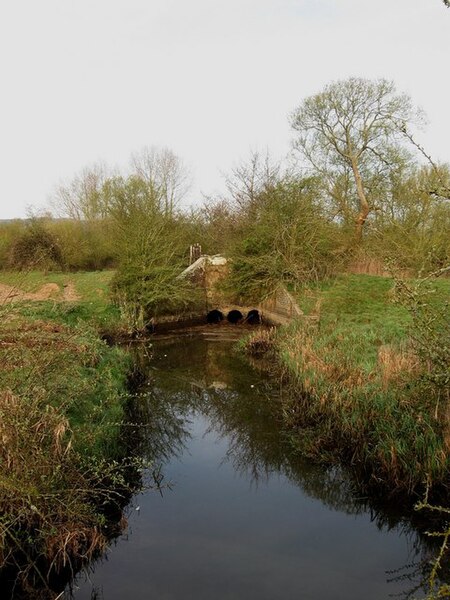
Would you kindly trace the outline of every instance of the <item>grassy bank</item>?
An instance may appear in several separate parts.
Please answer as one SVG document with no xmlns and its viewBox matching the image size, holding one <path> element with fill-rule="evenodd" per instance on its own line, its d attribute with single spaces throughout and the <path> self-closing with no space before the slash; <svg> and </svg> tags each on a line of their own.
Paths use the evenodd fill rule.
<svg viewBox="0 0 450 600">
<path fill-rule="evenodd" d="M 299 451 L 320 461 L 331 462 L 340 460 L 355 466 L 355 470 L 369 482 L 393 492 L 409 492 L 420 487 L 425 481 L 447 482 L 450 466 L 449 461 L 446 407 L 428 384 L 426 370 L 411 340 L 410 329 L 413 322 L 410 313 L 396 302 L 392 279 L 360 275 L 343 275 L 332 281 L 298 292 L 298 300 L 307 317 L 276 334 L 275 345 L 278 358 L 293 384 L 295 391 L 285 402 L 284 415 L 291 432 L 291 441 Z M 450 280 L 438 281 L 432 302 L 443 303 L 450 293 Z"/>
<path fill-rule="evenodd" d="M 53 571 L 67 569 L 71 561 L 89 558 L 104 547 L 111 532 L 106 512 L 121 503 L 128 492 L 125 482 L 119 433 L 125 415 L 126 385 L 129 360 L 121 349 L 108 347 L 99 337 L 99 330 L 118 323 L 119 317 L 107 299 L 108 273 L 89 273 L 73 275 L 29 273 L 25 276 L 1 273 L 1 282 L 5 289 L 13 288 L 15 297 L 0 304 L 0 467 L 0 563 L 6 568 L 17 562 L 14 577 L 19 573 L 19 588 L 36 583 L 45 588 L 48 584 L 49 564 Z"/>
<path fill-rule="evenodd" d="M 115 330 L 121 327 L 121 317 L 119 309 L 113 305 L 110 299 L 109 285 L 114 274 L 114 271 L 106 271 L 67 273 L 44 273 L 39 271 L 19 272 L 12 272 L 0 271 L 0 308 L 11 310 L 11 306 L 27 318 L 40 318 L 55 321 L 69 325 L 76 325 L 79 321 L 88 322 L 98 329 L 108 331 Z"/>
</svg>

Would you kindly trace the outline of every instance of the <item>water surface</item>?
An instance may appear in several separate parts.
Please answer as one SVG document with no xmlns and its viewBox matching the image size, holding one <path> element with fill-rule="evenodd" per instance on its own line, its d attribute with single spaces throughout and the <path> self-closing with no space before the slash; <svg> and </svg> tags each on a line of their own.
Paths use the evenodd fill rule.
<svg viewBox="0 0 450 600">
<path fill-rule="evenodd" d="M 89 571 L 78 576 L 71 590 L 76 600 L 103 598 L 107 600 L 154 598 L 159 600 L 246 599 L 382 600 L 393 597 L 424 597 L 417 589 L 431 551 L 402 516 L 374 510 L 367 499 L 359 497 L 350 479 L 341 470 L 321 468 L 291 454 L 282 429 L 279 383 L 235 352 L 231 340 L 208 336 L 156 341 L 152 347 L 141 346 L 135 357 L 146 377 L 137 400 L 135 419 L 145 426 L 135 431 L 139 451 L 148 455 L 163 478 L 161 494 L 152 489 L 135 497 L 129 512 L 129 529 Z"/>
</svg>

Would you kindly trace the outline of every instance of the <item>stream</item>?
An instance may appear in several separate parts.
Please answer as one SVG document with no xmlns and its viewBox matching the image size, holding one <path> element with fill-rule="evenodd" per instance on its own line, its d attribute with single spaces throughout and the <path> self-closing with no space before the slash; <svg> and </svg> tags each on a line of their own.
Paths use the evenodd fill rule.
<svg viewBox="0 0 450 600">
<path fill-rule="evenodd" d="M 133 351 L 143 377 L 134 411 L 139 423 L 135 439 L 139 452 L 152 462 L 147 478 L 155 470 L 162 489 L 150 489 L 135 496 L 128 510 L 129 525 L 125 533 L 113 542 L 106 555 L 77 576 L 64 596 L 75 600 L 164 599 L 171 600 L 242 599 L 381 600 L 394 597 L 425 598 L 422 586 L 430 560 L 436 553 L 428 538 L 418 535 L 408 519 L 393 508 L 380 510 L 355 490 L 353 481 L 342 469 L 319 467 L 291 453 L 280 420 L 280 392 L 278 380 L 242 356 L 234 348 L 236 333 L 218 332 L 212 327 L 209 333 L 152 340 L 152 345 L 136 345 Z"/>
</svg>

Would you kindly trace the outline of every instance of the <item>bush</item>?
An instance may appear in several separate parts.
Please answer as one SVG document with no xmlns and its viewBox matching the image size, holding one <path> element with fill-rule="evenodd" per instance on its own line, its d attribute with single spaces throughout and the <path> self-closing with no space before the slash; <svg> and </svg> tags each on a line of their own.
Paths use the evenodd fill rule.
<svg viewBox="0 0 450 600">
<path fill-rule="evenodd" d="M 182 219 L 158 214 L 149 215 L 139 212 L 129 218 L 118 221 L 116 225 L 121 231 L 117 238 L 120 257 L 118 268 L 112 282 L 112 293 L 114 301 L 118 304 L 130 328 L 134 330 L 141 330 L 155 317 L 172 313 L 187 312 L 197 308 L 202 292 L 185 279 L 176 279 L 188 264 L 189 230 Z"/>
<path fill-rule="evenodd" d="M 250 208 L 245 218 L 241 238 L 234 247 L 231 280 L 231 286 L 246 299 L 258 297 L 273 290 L 280 282 L 295 287 L 305 282 L 320 280 L 331 274 L 339 267 L 338 244 L 338 232 L 334 225 L 328 222 L 315 198 L 314 180 L 291 180 L 287 179 L 261 192 L 257 200 Z"/>
<path fill-rule="evenodd" d="M 450 415 L 448 407 L 450 400 L 450 304 L 449 300 L 450 286 L 450 280 L 444 279 L 437 288 L 436 277 L 450 271 L 449 266 L 423 279 L 412 283 L 404 280 L 396 279 L 396 297 L 398 302 L 410 312 L 412 319 L 410 334 L 417 354 L 421 359 L 424 369 L 424 384 L 427 389 L 427 394 L 435 398 L 437 407 L 442 411 L 448 428 L 450 424 Z"/>
<path fill-rule="evenodd" d="M 10 250 L 9 265 L 12 268 L 22 270 L 28 268 L 34 268 L 39 267 L 40 269 L 49 270 L 63 267 L 63 257 L 59 242 L 55 235 L 51 232 L 43 221 L 39 219 L 32 219 L 27 225 L 24 231 L 13 242 Z"/>
<path fill-rule="evenodd" d="M 65 219 L 61 220 L 54 220 L 48 223 L 48 228 L 57 239 L 61 250 L 62 260 L 65 269 L 72 271 L 94 271 L 112 268 L 116 265 L 117 260 L 114 245 L 114 240 L 111 230 L 111 225 L 108 220 L 90 221 L 79 221 Z"/>
</svg>

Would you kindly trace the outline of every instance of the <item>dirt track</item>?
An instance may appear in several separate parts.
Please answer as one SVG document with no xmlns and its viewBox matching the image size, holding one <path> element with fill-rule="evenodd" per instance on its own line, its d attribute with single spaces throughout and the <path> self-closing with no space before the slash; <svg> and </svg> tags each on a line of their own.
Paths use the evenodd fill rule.
<svg viewBox="0 0 450 600">
<path fill-rule="evenodd" d="M 60 286 L 54 283 L 46 283 L 37 291 L 32 293 L 24 291 L 17 287 L 4 284 L 0 284 L 0 304 L 4 304 L 13 302 L 30 301 L 42 301 L 52 299 L 56 301 L 63 301 L 72 302 L 80 300 L 80 297 L 77 293 L 73 282 L 67 282 L 61 291 Z"/>
</svg>

